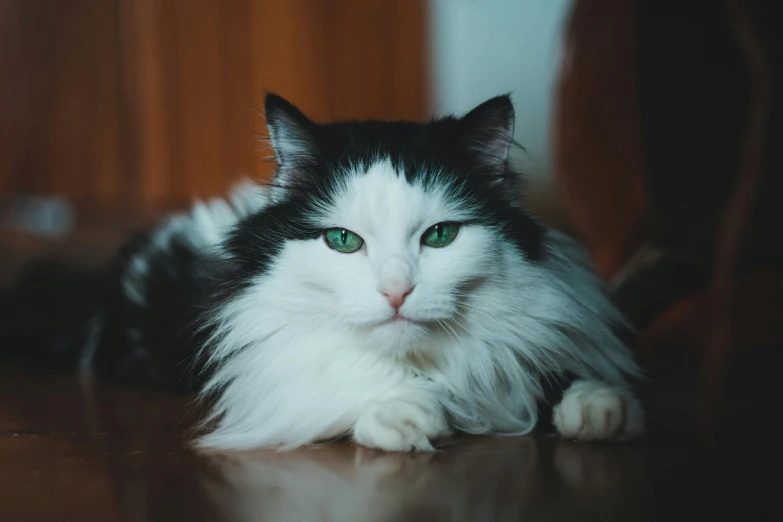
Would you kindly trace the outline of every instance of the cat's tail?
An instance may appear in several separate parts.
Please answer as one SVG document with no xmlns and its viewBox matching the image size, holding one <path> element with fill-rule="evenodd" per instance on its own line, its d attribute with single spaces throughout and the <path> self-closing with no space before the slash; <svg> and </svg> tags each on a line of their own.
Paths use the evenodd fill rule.
<svg viewBox="0 0 783 522">
<path fill-rule="evenodd" d="M 40 260 L 25 269 L 11 286 L 0 290 L 0 363 L 16 365 L 38 369 L 76 371 L 89 364 L 102 335 L 103 323 L 104 277 L 100 274 L 74 268 L 52 260 Z"/>
</svg>

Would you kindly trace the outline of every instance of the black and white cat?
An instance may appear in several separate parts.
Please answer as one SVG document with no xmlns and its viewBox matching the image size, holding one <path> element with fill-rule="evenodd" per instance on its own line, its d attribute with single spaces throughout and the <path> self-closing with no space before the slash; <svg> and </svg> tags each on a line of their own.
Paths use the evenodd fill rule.
<svg viewBox="0 0 783 522">
<path fill-rule="evenodd" d="M 212 404 L 208 433 L 199 440 L 202 446 L 221 448 L 276 447 L 286 449 L 348 435 L 360 444 L 392 451 L 433 450 L 432 442 L 454 430 L 476 434 L 525 434 L 536 426 L 547 386 L 569 380 L 553 411 L 553 422 L 561 436 L 583 440 L 628 440 L 644 433 L 644 414 L 628 383 L 639 373 L 631 355 L 617 334 L 625 323 L 577 243 L 537 222 L 519 202 L 520 178 L 509 165 L 508 154 L 513 135 L 514 109 L 508 96 L 492 98 L 461 118 L 447 117 L 427 123 L 389 122 L 314 123 L 283 98 L 269 94 L 265 113 L 279 170 L 272 185 L 242 185 L 228 199 L 195 205 L 188 213 L 172 217 L 130 245 L 89 302 L 90 319 L 58 341 L 56 352 L 63 362 L 129 383 L 185 385 Z"/>
</svg>

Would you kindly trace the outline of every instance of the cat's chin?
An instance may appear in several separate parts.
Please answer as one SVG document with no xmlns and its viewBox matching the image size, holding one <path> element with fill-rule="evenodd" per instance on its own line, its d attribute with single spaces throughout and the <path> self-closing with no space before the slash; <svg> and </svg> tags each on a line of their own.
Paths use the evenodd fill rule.
<svg viewBox="0 0 783 522">
<path fill-rule="evenodd" d="M 408 346 L 425 338 L 428 333 L 429 329 L 426 324 L 400 315 L 395 315 L 376 325 L 372 330 L 371 335 L 386 344 L 397 348 Z"/>
</svg>

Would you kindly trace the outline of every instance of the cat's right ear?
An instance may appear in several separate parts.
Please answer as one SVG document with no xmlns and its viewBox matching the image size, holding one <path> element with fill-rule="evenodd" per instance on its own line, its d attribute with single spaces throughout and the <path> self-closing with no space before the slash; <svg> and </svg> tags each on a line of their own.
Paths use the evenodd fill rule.
<svg viewBox="0 0 783 522">
<path fill-rule="evenodd" d="M 316 124 L 311 121 L 295 106 L 280 96 L 268 92 L 265 102 L 265 113 L 267 126 L 277 162 L 281 168 L 285 168 L 312 163 L 316 155 L 315 132 Z"/>
<path fill-rule="evenodd" d="M 510 96 L 506 94 L 488 100 L 476 107 L 461 119 L 468 147 L 477 157 L 479 164 L 492 170 L 502 171 L 505 167 L 514 135 L 515 113 Z"/>
</svg>

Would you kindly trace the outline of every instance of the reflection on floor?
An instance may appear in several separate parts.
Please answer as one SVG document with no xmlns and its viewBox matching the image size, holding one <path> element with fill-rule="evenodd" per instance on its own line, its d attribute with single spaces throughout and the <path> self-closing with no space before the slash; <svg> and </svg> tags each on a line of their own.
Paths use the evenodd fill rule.
<svg viewBox="0 0 783 522">
<path fill-rule="evenodd" d="M 0 512 L 5 520 L 166 521 L 190 520 L 273 521 L 467 521 L 650 520 L 701 519 L 710 512 L 727 514 L 732 507 L 748 514 L 749 506 L 738 497 L 721 497 L 728 483 L 715 474 L 718 468 L 727 477 L 726 461 L 715 467 L 686 448 L 645 442 L 624 445 L 578 444 L 541 436 L 493 438 L 463 437 L 448 441 L 434 454 L 385 454 L 345 444 L 283 453 L 260 451 L 230 454 L 200 454 L 187 447 L 187 434 L 195 415 L 185 398 L 115 387 L 86 378 L 31 374 L 4 369 L 0 373 Z"/>
</svg>

